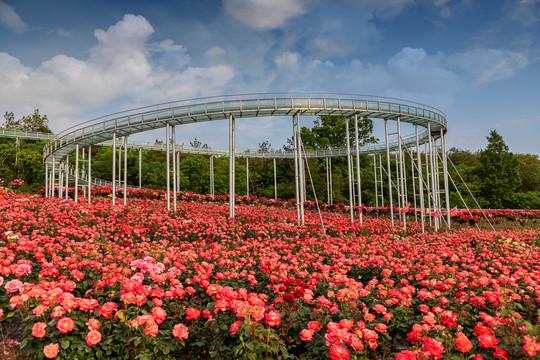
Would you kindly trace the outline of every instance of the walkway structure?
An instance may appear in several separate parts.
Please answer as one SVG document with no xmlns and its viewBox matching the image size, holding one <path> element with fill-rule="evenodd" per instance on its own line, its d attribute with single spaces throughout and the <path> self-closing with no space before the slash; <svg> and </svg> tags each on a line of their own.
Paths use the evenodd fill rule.
<svg viewBox="0 0 540 360">
<path fill-rule="evenodd" d="M 261 93 L 201 98 L 154 105 L 113 114 L 86 122 L 65 130 L 51 139 L 44 149 L 43 160 L 46 166 L 46 193 L 50 197 L 58 175 L 58 181 L 69 178 L 68 157 L 75 152 L 76 160 L 74 174 L 76 187 L 79 180 L 79 152 L 94 145 L 102 145 L 108 143 L 114 147 L 112 166 L 113 205 L 116 201 L 117 168 L 116 151 L 118 140 L 122 140 L 124 152 L 124 190 L 127 186 L 127 137 L 132 134 L 166 127 L 166 144 L 155 145 L 167 151 L 167 207 L 171 210 L 171 189 L 170 176 L 172 172 L 172 207 L 176 211 L 176 192 L 178 188 L 178 152 L 205 153 L 209 155 L 236 157 L 280 159 L 288 158 L 294 161 L 298 221 L 303 224 L 304 218 L 303 204 L 306 198 L 305 158 L 326 158 L 329 184 L 331 184 L 331 157 L 346 156 L 348 160 L 350 213 L 352 222 L 354 218 L 353 207 L 359 209 L 358 220 L 362 226 L 360 169 L 359 154 L 373 154 L 377 195 L 377 206 L 384 206 L 383 185 L 383 171 L 387 178 L 392 224 L 394 225 L 394 205 L 398 207 L 402 226 L 406 226 L 406 209 L 411 205 L 407 198 L 405 168 L 405 152 L 410 154 L 413 176 L 414 201 L 419 200 L 421 211 L 421 222 L 424 227 L 424 195 L 427 191 L 428 207 L 436 215 L 429 218 L 437 230 L 441 224 L 442 205 L 441 194 L 445 195 L 447 227 L 451 226 L 448 189 L 446 155 L 446 137 L 447 125 L 446 116 L 438 109 L 418 103 L 392 98 L 346 94 L 299 93 Z M 235 118 L 253 118 L 262 116 L 291 116 L 293 125 L 294 152 L 268 152 L 250 151 L 240 152 L 235 149 Z M 341 115 L 348 118 L 347 127 L 351 126 L 355 134 L 354 149 L 351 149 L 351 140 L 347 130 L 347 148 L 310 151 L 304 149 L 300 133 L 302 115 Z M 175 142 L 175 127 L 192 123 L 227 119 L 229 123 L 229 150 L 182 147 L 178 147 Z M 360 116 L 385 121 L 385 142 L 359 148 L 357 121 Z M 229 179 L 230 194 L 235 194 L 235 162 L 230 160 Z M 402 137 L 401 130 L 402 122 L 415 125 L 415 133 Z M 88 151 L 87 179 L 91 179 L 91 152 Z M 234 196 L 230 196 L 229 215 L 234 218 Z M 379 153 L 386 153 L 386 166 L 376 159 Z M 395 157 L 397 166 L 394 172 L 390 166 L 391 152 Z M 425 161 L 422 165 L 420 145 L 425 145 Z M 395 132 L 389 132 L 388 121 L 395 123 Z M 87 201 L 91 201 L 91 189 L 89 185 Z M 397 193 L 397 204 L 394 203 L 393 188 Z M 146 148 L 149 144 L 139 143 L 139 149 Z M 440 190 L 441 179 L 445 188 Z M 122 172 L 119 165 L 118 176 Z M 130 143 L 133 148 L 137 143 Z"/>
</svg>

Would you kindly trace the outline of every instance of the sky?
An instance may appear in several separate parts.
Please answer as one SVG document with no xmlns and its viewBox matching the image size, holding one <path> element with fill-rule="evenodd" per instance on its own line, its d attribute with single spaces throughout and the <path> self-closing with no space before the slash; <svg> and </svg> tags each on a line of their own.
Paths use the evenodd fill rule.
<svg viewBox="0 0 540 360">
<path fill-rule="evenodd" d="M 540 0 L 214 0 L 118 1 L 102 0 L 84 1 L 0 0 L 0 112 L 13 111 L 17 118 L 30 114 L 37 108 L 49 117 L 51 130 L 56 133 L 81 122 L 122 110 L 171 101 L 207 96 L 261 92 L 294 91 L 343 93 L 385 96 L 419 102 L 438 108 L 448 116 L 448 146 L 475 151 L 485 148 L 490 130 L 500 133 L 512 152 L 540 154 Z M 253 118 L 237 120 L 236 142 L 239 149 L 255 149 L 262 141 L 269 141 L 273 148 L 280 148 L 292 134 L 292 118 Z M 211 147 L 228 148 L 228 132 L 226 120 L 183 126 L 177 132 L 177 142 L 187 144 L 195 138 Z M 162 131 L 132 135 L 131 140 L 152 141 L 165 136 Z M 382 136 L 383 121 L 374 119 L 376 136 Z M 314 117 L 302 117 L 302 125 L 312 125 Z"/>
</svg>

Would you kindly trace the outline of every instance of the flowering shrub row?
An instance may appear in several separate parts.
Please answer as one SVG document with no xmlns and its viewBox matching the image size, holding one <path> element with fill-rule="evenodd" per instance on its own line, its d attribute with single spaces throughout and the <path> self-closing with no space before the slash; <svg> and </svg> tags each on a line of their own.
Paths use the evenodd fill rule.
<svg viewBox="0 0 540 360">
<path fill-rule="evenodd" d="M 322 232 L 317 214 L 307 212 L 305 226 L 295 225 L 295 211 L 272 207 L 238 206 L 236 220 L 226 218 L 227 205 L 180 202 L 177 214 L 167 214 L 162 200 L 131 200 L 128 206 L 111 207 L 109 198 L 98 199 L 91 205 L 41 197 L 10 194 L 0 205 L 0 302 L 2 322 L 16 314 L 23 320 L 25 337 L 21 345 L 30 344 L 35 358 L 156 359 L 194 355 L 228 359 L 239 358 L 368 359 L 385 358 L 408 359 L 433 359 L 473 356 L 477 359 L 510 359 L 534 357 L 540 353 L 538 307 L 540 301 L 539 232 L 530 230 L 495 232 L 468 230 L 439 234 L 419 234 L 419 225 L 413 222 L 406 233 L 395 233 L 386 219 L 365 219 L 363 229 L 349 223 L 346 215 L 323 212 L 327 233 Z"/>
<path fill-rule="evenodd" d="M 474 225 L 484 219 L 484 213 L 492 223 L 498 223 L 505 220 L 524 225 L 528 223 L 540 223 L 540 210 L 517 210 L 501 209 L 489 210 L 472 209 L 468 210 L 454 210 L 450 212 L 451 220 L 458 223 Z M 240 205 L 248 205 L 269 206 L 292 209 L 296 206 L 296 199 L 287 200 L 253 196 L 244 196 L 236 195 L 235 202 Z M 178 192 L 177 200 L 190 202 L 224 204 L 229 202 L 229 195 L 206 195 L 184 192 Z M 141 188 L 127 188 L 127 198 L 144 199 L 164 199 L 167 191 Z M 315 211 L 319 208 L 324 211 L 344 213 L 349 212 L 349 207 L 342 203 L 329 204 L 321 201 L 306 201 L 304 204 L 306 209 Z M 365 215 L 390 215 L 390 207 L 374 207 L 362 205 L 361 210 Z M 92 191 L 94 197 L 112 197 L 112 186 L 93 186 Z M 419 208 L 408 207 L 405 212 L 414 216 L 415 212 L 419 216 L 421 212 Z M 117 197 L 123 197 L 123 188 L 116 188 Z M 393 210 L 395 214 L 405 211 L 394 206 Z M 73 194 L 75 187 L 69 187 L 69 194 Z M 83 190 L 79 187 L 79 196 L 83 196 Z M 440 216 L 447 216 L 444 209 Z M 355 207 L 353 211 L 358 212 L 360 207 Z M 44 187 L 39 194 L 44 195 Z M 55 189 L 56 196 L 59 189 Z"/>
</svg>

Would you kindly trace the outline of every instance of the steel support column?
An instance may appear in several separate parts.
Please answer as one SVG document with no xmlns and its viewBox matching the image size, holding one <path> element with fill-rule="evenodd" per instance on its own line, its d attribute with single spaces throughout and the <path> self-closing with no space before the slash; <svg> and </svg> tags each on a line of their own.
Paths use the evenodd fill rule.
<svg viewBox="0 0 540 360">
<path fill-rule="evenodd" d="M 296 127 L 297 129 L 296 115 L 293 115 L 293 134 L 294 152 L 294 156 L 295 178 L 296 201 L 297 219 L 298 224 L 301 222 L 300 217 L 300 194 L 299 185 L 300 181 L 299 176 L 299 164 L 298 153 L 297 134 Z"/>
<path fill-rule="evenodd" d="M 235 215 L 235 120 L 232 114 L 229 114 L 229 217 L 234 219 Z"/>
<path fill-rule="evenodd" d="M 69 199 L 69 155 L 66 156 L 65 170 L 66 174 L 65 187 L 66 188 L 65 197 L 66 200 Z"/>
<path fill-rule="evenodd" d="M 391 226 L 394 227 L 393 201 L 392 196 L 392 181 L 391 177 L 390 158 L 389 142 L 388 133 L 388 124 L 386 119 L 384 120 L 385 124 L 385 138 L 386 144 L 387 166 L 388 183 L 389 195 L 389 203 L 391 222 Z"/>
<path fill-rule="evenodd" d="M 47 199 L 48 196 L 49 188 L 48 180 L 49 174 L 48 175 L 49 170 L 48 167 L 48 163 L 45 163 L 45 185 L 44 189 L 45 191 L 44 195 Z"/>
<path fill-rule="evenodd" d="M 166 128 L 166 191 L 167 209 L 169 212 L 171 208 L 170 193 L 170 125 L 171 124 L 167 123 Z"/>
<path fill-rule="evenodd" d="M 211 164 L 209 164 L 210 190 L 210 195 L 213 196 L 214 196 L 214 180 L 213 176 L 214 176 L 213 172 L 214 170 L 213 161 L 214 155 L 210 155 L 209 162 Z"/>
<path fill-rule="evenodd" d="M 74 199 L 77 204 L 78 202 L 78 190 L 79 170 L 79 145 L 77 142 L 76 146 L 75 155 L 75 171 L 74 169 L 75 175 L 75 180 L 74 195 Z"/>
<path fill-rule="evenodd" d="M 171 126 L 172 136 L 172 154 L 173 184 L 173 210 L 176 214 L 177 208 L 177 179 L 176 174 L 177 176 L 176 159 L 176 145 L 175 130 L 175 126 Z"/>
<path fill-rule="evenodd" d="M 401 128 L 400 117 L 398 117 L 397 120 L 398 144 L 399 158 L 398 164 L 396 164 L 399 168 L 399 172 L 400 176 L 398 178 L 399 186 L 401 190 L 400 192 L 401 198 L 400 202 L 401 210 L 400 208 L 402 221 L 403 228 L 406 228 L 406 215 L 403 210 L 406 206 L 406 197 L 405 195 L 406 189 L 404 181 L 405 174 L 404 167 L 404 156 L 402 147 Z"/>
<path fill-rule="evenodd" d="M 435 231 L 438 231 L 439 227 L 438 217 L 439 215 L 437 205 L 436 196 L 437 198 L 436 192 L 434 168 L 435 164 L 434 165 L 433 148 L 433 141 L 431 131 L 431 124 L 432 123 L 428 122 L 428 140 L 429 146 L 431 177 L 431 185 L 432 189 L 431 189 L 433 209 L 433 214 L 431 214 L 433 218 L 435 227 Z"/>
<path fill-rule="evenodd" d="M 380 181 L 381 203 L 381 207 L 384 207 L 384 194 L 383 175 L 383 169 L 382 156 L 379 152 L 379 177 Z"/>
<path fill-rule="evenodd" d="M 350 150 L 350 145 L 349 122 L 349 118 L 345 118 L 346 124 L 346 131 L 347 153 L 348 176 L 349 188 L 349 202 L 350 222 L 352 223 L 354 222 L 353 203 L 353 185 L 352 162 Z"/>
<path fill-rule="evenodd" d="M 299 195 L 300 205 L 300 216 L 301 224 L 304 225 L 305 221 L 304 203 L 306 199 L 305 190 L 305 186 L 306 182 L 304 169 L 304 158 L 302 155 L 303 151 L 302 150 L 301 129 L 300 122 L 300 116 L 297 112 L 296 117 L 296 129 L 298 157 L 299 182 L 299 187 L 300 191 Z"/>
<path fill-rule="evenodd" d="M 446 142 L 446 135 L 441 128 L 442 149 L 443 165 L 444 189 L 445 187 L 445 197 L 447 217 L 447 225 L 449 231 L 451 229 L 450 204 L 449 192 L 448 173 L 447 161 Z"/>
<path fill-rule="evenodd" d="M 92 146 L 90 145 L 88 149 L 88 204 L 91 204 L 91 196 L 92 188 L 91 165 L 92 150 Z"/>
<path fill-rule="evenodd" d="M 356 149 L 356 157 L 357 179 L 357 194 L 358 200 L 359 218 L 359 222 L 360 226 L 363 226 L 363 214 L 362 210 L 361 187 L 361 179 L 360 164 L 359 145 L 358 122 L 358 116 L 356 113 L 354 116 L 355 133 Z"/>
<path fill-rule="evenodd" d="M 142 188 L 142 148 L 143 147 L 139 148 L 139 157 L 138 161 L 139 165 L 139 188 Z"/>
<path fill-rule="evenodd" d="M 421 160 L 421 156 L 419 142 L 418 129 L 418 125 L 415 126 L 416 136 L 416 141 L 417 163 L 417 169 L 419 185 L 419 189 L 421 217 L 421 222 L 422 232 L 425 232 L 425 216 L 424 199 L 423 176 L 423 172 Z"/>
<path fill-rule="evenodd" d="M 277 199 L 277 175 L 276 162 L 276 158 L 273 158 L 273 162 L 274 180 L 274 198 Z"/>
<path fill-rule="evenodd" d="M 376 154 L 373 154 L 373 158 L 374 174 L 375 195 L 376 199 L 375 200 L 376 208 L 380 207 L 379 206 L 378 199 L 378 186 L 377 173 L 376 158 Z"/>
<path fill-rule="evenodd" d="M 246 157 L 246 193 L 249 198 L 249 196 L 249 163 L 249 159 L 250 158 Z"/>
<path fill-rule="evenodd" d="M 114 206 L 116 202 L 116 133 L 117 132 L 113 131 L 113 138 L 112 159 L 112 205 Z"/>
<path fill-rule="evenodd" d="M 124 136 L 124 175 L 123 194 L 123 204 L 126 205 L 127 203 L 127 148 L 127 136 Z"/>
</svg>

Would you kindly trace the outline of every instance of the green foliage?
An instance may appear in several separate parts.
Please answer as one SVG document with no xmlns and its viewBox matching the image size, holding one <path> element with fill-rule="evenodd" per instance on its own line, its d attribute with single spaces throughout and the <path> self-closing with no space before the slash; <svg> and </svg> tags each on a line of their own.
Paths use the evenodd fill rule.
<svg viewBox="0 0 540 360">
<path fill-rule="evenodd" d="M 52 133 L 48 126 L 49 121 L 46 115 L 39 115 L 39 109 L 35 109 L 33 114 L 25 116 L 18 120 L 15 120 L 13 112 L 6 112 L 4 115 L 5 121 L 2 125 L 3 128 L 13 129 L 31 132 Z"/>
<path fill-rule="evenodd" d="M 487 138 L 488 142 L 486 149 L 481 152 L 479 157 L 480 165 L 478 168 L 478 172 L 480 179 L 480 195 L 489 205 L 495 208 L 511 207 L 510 195 L 516 192 L 521 183 L 519 175 L 519 160 L 510 152 L 501 135 L 499 135 L 494 129 Z"/>
</svg>

